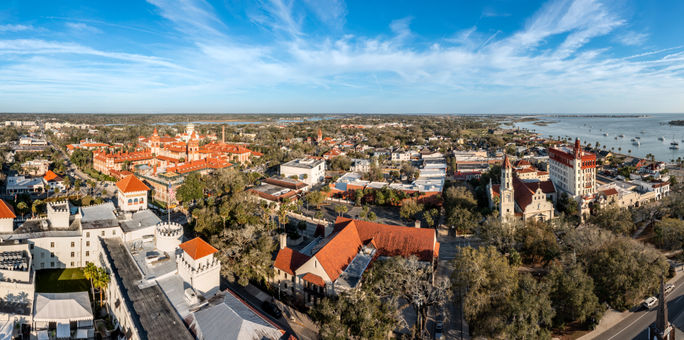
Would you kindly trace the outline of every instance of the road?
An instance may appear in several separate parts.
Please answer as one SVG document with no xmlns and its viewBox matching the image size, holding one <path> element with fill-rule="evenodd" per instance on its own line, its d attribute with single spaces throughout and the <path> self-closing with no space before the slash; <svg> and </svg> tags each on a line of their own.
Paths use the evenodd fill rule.
<svg viewBox="0 0 684 340">
<path fill-rule="evenodd" d="M 642 340 L 647 340 L 647 329 L 651 324 L 655 322 L 657 314 L 657 307 L 648 310 L 642 309 L 634 313 L 606 331 L 598 335 L 595 339 L 602 340 L 620 340 L 625 339 Z M 684 310 L 684 275 L 675 282 L 675 289 L 669 294 L 666 297 L 668 309 L 668 319 L 671 321 L 676 319 Z"/>
</svg>

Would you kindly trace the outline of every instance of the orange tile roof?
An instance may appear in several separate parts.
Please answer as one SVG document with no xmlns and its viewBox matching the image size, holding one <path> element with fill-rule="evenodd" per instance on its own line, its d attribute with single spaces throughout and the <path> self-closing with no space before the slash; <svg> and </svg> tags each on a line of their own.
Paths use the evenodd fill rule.
<svg viewBox="0 0 684 340">
<path fill-rule="evenodd" d="M 142 181 L 138 179 L 135 175 L 132 174 L 120 180 L 116 184 L 118 189 L 125 193 L 133 192 L 146 191 L 150 191 L 149 187 L 145 185 Z"/>
<path fill-rule="evenodd" d="M 291 275 L 295 275 L 294 272 L 298 268 L 303 264 L 310 259 L 310 257 L 295 250 L 286 247 L 280 250 L 277 255 L 274 263 L 274 267 L 284 271 Z"/>
<path fill-rule="evenodd" d="M 343 228 L 347 226 L 354 225 L 362 242 L 365 243 L 371 240 L 377 245 L 379 255 L 384 256 L 402 256 L 406 257 L 413 255 L 424 261 L 431 261 L 433 257 L 437 257 L 438 255 L 435 230 L 428 228 L 419 228 L 389 225 L 341 217 L 337 217 L 336 222 L 335 229 Z"/>
<path fill-rule="evenodd" d="M 331 281 L 335 281 L 347 266 L 354 258 L 362 246 L 362 244 L 357 228 L 351 228 L 342 228 L 336 231 L 321 242 L 322 246 L 314 255 L 318 260 L 329 277 Z"/>
<path fill-rule="evenodd" d="M 0 199 L 0 218 L 16 218 L 16 216 L 13 210 L 4 200 Z"/>
<path fill-rule="evenodd" d="M 205 241 L 198 237 L 197 237 L 189 241 L 182 243 L 179 247 L 195 260 L 197 260 L 204 257 L 218 252 L 218 250 Z"/>
<path fill-rule="evenodd" d="M 319 276 L 311 273 L 307 273 L 301 278 L 304 280 L 313 284 L 323 287 L 325 286 L 325 283 L 323 279 Z"/>
<path fill-rule="evenodd" d="M 45 174 L 43 178 L 46 182 L 52 181 L 53 180 L 58 178 L 60 177 L 51 170 L 48 170 Z"/>
<path fill-rule="evenodd" d="M 601 191 L 605 196 L 618 195 L 618 191 L 614 188 L 609 188 L 609 189 Z"/>
</svg>

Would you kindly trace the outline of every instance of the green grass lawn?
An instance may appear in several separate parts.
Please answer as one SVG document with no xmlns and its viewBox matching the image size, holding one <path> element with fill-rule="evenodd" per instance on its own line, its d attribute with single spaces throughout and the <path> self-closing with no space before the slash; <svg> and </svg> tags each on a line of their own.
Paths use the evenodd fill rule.
<svg viewBox="0 0 684 340">
<path fill-rule="evenodd" d="M 66 269 L 54 269 L 38 270 L 36 273 L 36 292 L 43 293 L 60 293 L 69 292 L 90 291 L 90 282 L 84 278 L 83 272 L 81 268 L 68 268 Z"/>
</svg>

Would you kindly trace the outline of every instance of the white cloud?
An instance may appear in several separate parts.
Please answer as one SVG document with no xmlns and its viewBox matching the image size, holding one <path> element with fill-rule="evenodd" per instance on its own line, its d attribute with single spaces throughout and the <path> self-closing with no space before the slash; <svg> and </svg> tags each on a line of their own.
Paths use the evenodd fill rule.
<svg viewBox="0 0 684 340">
<path fill-rule="evenodd" d="M 65 26 L 72 31 L 83 32 L 97 34 L 101 33 L 103 32 L 99 29 L 82 22 L 68 22 L 64 24 L 66 25 Z"/>
<path fill-rule="evenodd" d="M 231 27 L 219 19 L 212 6 L 203 0 L 186 0 L 179 3 L 168 0 L 149 0 L 182 36 L 171 54 L 159 52 L 160 56 L 103 51 L 78 44 L 31 39 L 19 40 L 0 40 L 0 55 L 8 57 L 12 66 L 0 70 L 0 91 L 9 90 L 16 95 L 21 89 L 40 88 L 42 80 L 55 93 L 61 88 L 75 88 L 82 92 L 91 86 L 114 97 L 137 96 L 129 102 L 141 104 L 138 96 L 150 95 L 150 106 L 158 96 L 174 96 L 174 103 L 194 104 L 197 96 L 210 99 L 200 108 L 221 107 L 228 102 L 264 112 L 264 100 L 249 102 L 251 96 L 261 95 L 279 103 L 290 106 L 297 98 L 307 104 L 296 104 L 317 111 L 325 111 L 326 103 L 341 103 L 340 112 L 352 107 L 362 111 L 380 111 L 401 108 L 406 111 L 473 111 L 481 104 L 480 110 L 507 111 L 578 111 L 588 107 L 586 103 L 578 105 L 576 98 L 584 98 L 597 106 L 593 111 L 610 110 L 606 103 L 629 103 L 643 105 L 645 97 L 662 98 L 661 103 L 681 103 L 684 74 L 684 47 L 642 53 L 629 57 L 613 57 L 609 45 L 590 47 L 588 43 L 599 37 L 612 36 L 627 22 L 603 3 L 592 0 L 551 0 L 529 19 L 523 29 L 507 34 L 499 31 L 480 33 L 475 26 L 456 33 L 449 38 L 429 42 L 426 48 L 411 44 L 418 35 L 410 29 L 411 18 L 396 19 L 387 27 L 390 35 L 368 36 L 331 34 L 327 37 L 310 37 L 303 29 L 302 22 L 305 14 L 289 0 L 261 1 L 260 12 L 249 15 L 255 23 L 280 34 L 274 42 L 246 42 L 245 38 L 231 35 Z M 335 11 L 328 16 L 316 12 L 325 5 L 310 8 L 320 21 L 343 21 L 345 10 L 339 1 L 329 5 Z M 70 54 L 104 58 L 104 62 L 81 64 L 69 59 Z M 333 101 L 319 102 L 310 93 L 329 93 L 343 95 Z M 42 66 L 46 59 L 60 71 L 51 75 L 49 69 Z M 628 41 L 644 40 L 648 37 L 636 35 Z M 362 110 L 360 102 L 375 106 Z M 25 61 L 15 55 L 29 56 Z M 236 96 L 227 100 L 227 93 Z M 91 79 L 103 79 L 94 84 Z M 416 105 L 427 105 L 419 110 Z"/>
<path fill-rule="evenodd" d="M 617 37 L 617 41 L 622 44 L 628 46 L 636 46 L 643 45 L 646 41 L 649 36 L 647 33 L 631 31 L 627 31 Z"/>
<path fill-rule="evenodd" d="M 4 25 L 0 25 L 0 32 L 17 32 L 31 30 L 34 28 L 30 25 L 12 24 L 6 24 Z"/>
</svg>

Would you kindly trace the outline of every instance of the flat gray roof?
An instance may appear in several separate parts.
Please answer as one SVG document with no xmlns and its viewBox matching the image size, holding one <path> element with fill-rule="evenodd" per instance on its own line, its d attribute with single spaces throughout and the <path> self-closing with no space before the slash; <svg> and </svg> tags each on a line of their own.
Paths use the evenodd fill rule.
<svg viewBox="0 0 684 340">
<path fill-rule="evenodd" d="M 116 237 L 108 239 L 101 239 L 104 251 L 113 268 L 113 273 L 122 290 L 124 301 L 131 311 L 131 317 L 142 339 L 156 339 L 160 340 L 181 339 L 194 340 L 194 338 L 169 302 L 160 288 L 157 284 L 141 289 L 138 284 L 142 278 L 133 260 L 128 254 L 122 241 Z"/>
</svg>

